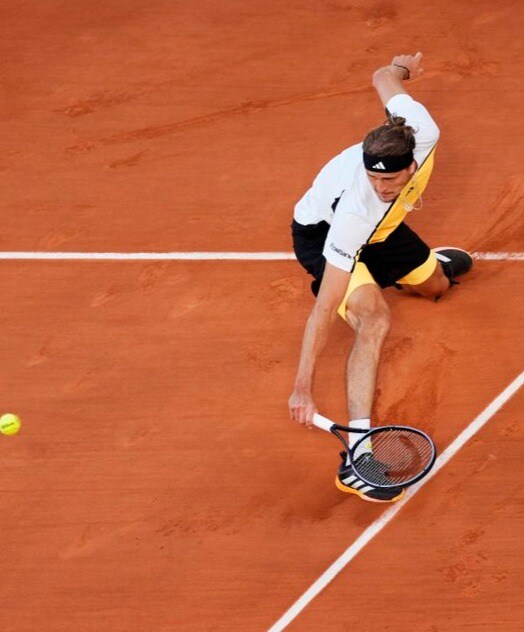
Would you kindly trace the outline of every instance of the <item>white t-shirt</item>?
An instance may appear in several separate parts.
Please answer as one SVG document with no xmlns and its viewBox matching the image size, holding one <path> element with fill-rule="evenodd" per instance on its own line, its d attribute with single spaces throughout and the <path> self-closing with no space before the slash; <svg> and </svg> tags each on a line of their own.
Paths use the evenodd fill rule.
<svg viewBox="0 0 524 632">
<path fill-rule="evenodd" d="M 329 263 L 348 272 L 352 271 L 356 254 L 361 247 L 366 244 L 392 203 L 383 202 L 379 199 L 367 177 L 362 156 L 362 142 L 347 149 L 326 164 L 315 179 L 312 186 L 295 206 L 294 218 L 299 224 L 310 225 L 325 221 L 331 225 L 326 241 L 323 254 Z M 416 146 L 414 150 L 414 158 L 418 166 L 422 164 L 439 139 L 439 129 L 424 106 L 406 94 L 398 94 L 390 99 L 386 107 L 393 114 L 404 117 L 407 124 L 415 129 Z M 331 208 L 339 197 L 335 211 Z"/>
</svg>

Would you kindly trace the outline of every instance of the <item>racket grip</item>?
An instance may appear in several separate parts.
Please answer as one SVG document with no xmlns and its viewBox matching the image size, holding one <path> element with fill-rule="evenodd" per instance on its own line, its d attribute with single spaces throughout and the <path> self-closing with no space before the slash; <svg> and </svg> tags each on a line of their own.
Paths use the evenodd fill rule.
<svg viewBox="0 0 524 632">
<path fill-rule="evenodd" d="M 317 413 L 315 413 L 313 417 L 313 424 L 317 427 L 328 432 L 330 431 L 335 424 L 330 420 Z"/>
</svg>

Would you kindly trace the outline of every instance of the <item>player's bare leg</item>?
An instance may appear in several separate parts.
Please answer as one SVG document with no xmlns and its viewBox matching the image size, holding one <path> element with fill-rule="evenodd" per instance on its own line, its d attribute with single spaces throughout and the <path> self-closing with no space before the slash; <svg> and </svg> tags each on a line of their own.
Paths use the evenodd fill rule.
<svg viewBox="0 0 524 632">
<path fill-rule="evenodd" d="M 437 265 L 431 276 L 425 282 L 415 285 L 402 285 L 403 288 L 410 292 L 429 298 L 439 299 L 444 294 L 448 291 L 451 286 L 450 280 L 445 275 L 440 265 Z"/>
<path fill-rule="evenodd" d="M 346 319 L 355 332 L 355 340 L 347 364 L 347 394 L 350 419 L 357 419 L 370 418 L 375 388 L 378 367 L 381 350 L 390 326 L 390 312 L 378 286 L 374 284 L 366 284 L 355 289 L 348 299 L 346 311 Z"/>
<path fill-rule="evenodd" d="M 377 285 L 370 283 L 358 287 L 351 294 L 347 302 L 346 319 L 355 331 L 355 339 L 352 350 L 348 359 L 347 372 L 348 403 L 350 416 L 349 426 L 364 428 L 369 427 L 380 353 L 390 327 L 390 316 L 389 309 Z M 370 487 L 356 475 L 346 452 L 341 452 L 342 461 L 335 481 L 337 488 L 344 492 L 358 495 L 363 500 L 375 502 L 396 502 L 404 496 L 404 490 L 400 487 L 381 489 Z M 350 432 L 349 441 L 350 448 L 355 435 Z M 364 453 L 360 458 L 367 458 Z"/>
<path fill-rule="evenodd" d="M 422 283 L 414 285 L 402 285 L 403 288 L 413 293 L 437 300 L 454 284 L 454 279 L 468 272 L 471 268 L 473 264 L 473 260 L 471 256 L 467 251 L 454 247 L 441 247 L 433 250 L 437 259 L 436 266 L 431 276 Z"/>
</svg>

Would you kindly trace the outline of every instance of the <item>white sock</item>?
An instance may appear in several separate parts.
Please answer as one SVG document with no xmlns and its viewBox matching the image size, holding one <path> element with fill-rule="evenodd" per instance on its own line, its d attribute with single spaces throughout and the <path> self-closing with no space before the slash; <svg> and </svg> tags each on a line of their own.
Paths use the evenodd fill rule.
<svg viewBox="0 0 524 632">
<path fill-rule="evenodd" d="M 349 427 L 352 428 L 365 429 L 369 429 L 371 425 L 370 418 L 362 418 L 349 421 Z M 353 433 L 349 432 L 348 434 L 348 438 L 349 447 L 352 448 L 362 437 L 364 433 Z M 354 457 L 357 458 L 361 455 L 366 452 L 372 452 L 372 447 L 370 443 L 368 445 L 364 444 L 360 444 Z"/>
</svg>

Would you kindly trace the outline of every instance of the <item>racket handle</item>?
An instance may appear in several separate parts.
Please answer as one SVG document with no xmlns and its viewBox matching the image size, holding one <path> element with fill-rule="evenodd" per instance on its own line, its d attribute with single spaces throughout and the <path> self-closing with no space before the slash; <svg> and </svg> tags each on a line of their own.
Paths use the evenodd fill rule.
<svg viewBox="0 0 524 632">
<path fill-rule="evenodd" d="M 330 420 L 317 413 L 315 413 L 313 417 L 313 424 L 317 427 L 328 432 L 330 432 L 331 429 L 335 424 Z"/>
</svg>

